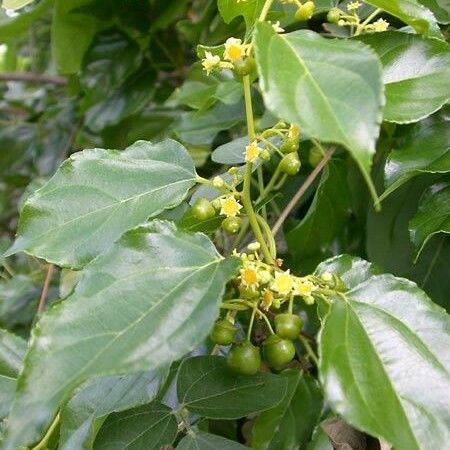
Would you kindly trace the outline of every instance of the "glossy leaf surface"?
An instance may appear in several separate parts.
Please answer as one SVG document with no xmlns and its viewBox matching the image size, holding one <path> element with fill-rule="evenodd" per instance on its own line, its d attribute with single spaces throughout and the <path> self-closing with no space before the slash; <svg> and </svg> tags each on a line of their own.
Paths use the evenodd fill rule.
<svg viewBox="0 0 450 450">
<path fill-rule="evenodd" d="M 279 35 L 268 24 L 258 24 L 256 36 L 256 58 L 259 69 L 261 87 L 266 106 L 271 111 L 283 119 L 300 126 L 307 135 L 325 142 L 339 143 L 345 146 L 356 160 L 369 184 L 371 184 L 369 172 L 373 155 L 375 151 L 375 140 L 378 136 L 383 102 L 383 88 L 381 78 L 381 70 L 378 59 L 367 47 L 356 42 L 325 39 L 318 34 L 305 30 Z"/>
<path fill-rule="evenodd" d="M 176 448 L 180 450 L 243 450 L 248 449 L 248 447 L 242 445 L 236 442 L 232 441 L 220 436 L 208 433 L 202 432 L 198 432 L 193 435 L 186 435 L 180 442 Z"/>
<path fill-rule="evenodd" d="M 334 410 L 344 417 L 346 421 L 371 435 L 381 437 L 398 449 L 433 449 L 445 447 L 450 435 L 450 417 L 447 406 L 450 400 L 450 361 L 445 350 L 450 344 L 450 320 L 443 310 L 437 306 L 412 282 L 389 275 L 374 275 L 359 283 L 345 294 L 346 298 L 336 296 L 326 317 L 320 337 L 320 374 L 327 399 Z M 427 386 L 419 391 L 416 386 Z"/>
<path fill-rule="evenodd" d="M 382 196 L 386 196 L 412 178 L 423 173 L 443 173 L 450 172 L 450 121 L 448 115 L 444 110 L 442 114 L 437 114 L 427 119 L 416 124 L 404 127 L 400 135 L 396 139 L 393 150 L 390 153 L 385 165 L 384 172 L 386 191 Z"/>
<path fill-rule="evenodd" d="M 442 38 L 442 36 L 433 13 L 428 9 L 415 0 L 367 0 L 367 3 L 382 9 L 410 25 L 415 29 L 417 33 L 422 34 L 429 35 L 433 37 Z"/>
<path fill-rule="evenodd" d="M 222 259 L 207 236 L 178 231 L 168 222 L 156 221 L 127 232 L 108 252 L 94 260 L 86 269 L 73 294 L 62 303 L 51 309 L 43 316 L 34 332 L 33 342 L 26 356 L 25 368 L 20 379 L 20 385 L 9 421 L 10 427 L 4 450 L 32 443 L 40 436 L 51 420 L 58 407 L 76 387 L 90 377 L 116 373 L 123 374 L 164 367 L 193 349 L 203 341 L 217 315 L 225 284 L 238 267 L 235 259 Z"/>
<path fill-rule="evenodd" d="M 275 408 L 263 412 L 258 416 L 252 429 L 252 448 L 274 450 L 289 450 L 301 447 L 308 442 L 316 423 L 320 416 L 322 407 L 322 401 L 320 389 L 314 379 L 308 375 L 302 375 L 297 369 L 281 374 L 288 379 L 288 389 L 284 398 Z"/>
<path fill-rule="evenodd" d="M 107 249 L 123 232 L 157 214 L 180 203 L 193 185 L 196 174 L 190 157 L 182 145 L 172 140 L 166 140 L 157 144 L 139 141 L 122 152 L 99 149 L 88 150 L 75 154 L 67 160 L 45 186 L 30 197 L 23 208 L 16 241 L 9 254 L 23 251 L 59 265 L 79 268 Z"/>
<path fill-rule="evenodd" d="M 94 445 L 94 450 L 159 450 L 166 445 L 170 445 L 176 437 L 177 431 L 177 423 L 171 409 L 164 405 L 156 403 L 150 403 L 149 405 L 145 405 L 122 412 L 111 414 L 105 422 L 100 430 Z"/>
<path fill-rule="evenodd" d="M 181 365 L 178 376 L 177 389 L 179 401 L 190 411 L 211 418 L 233 419 L 243 417 L 249 414 L 269 409 L 278 404 L 284 396 L 288 387 L 288 381 L 283 377 L 268 373 L 259 373 L 253 376 L 247 376 L 237 375 L 229 370 L 223 357 L 213 356 L 203 356 L 186 359 Z"/>
<path fill-rule="evenodd" d="M 257 19 L 262 9 L 264 4 L 264 0 L 248 0 L 244 2 L 238 2 L 235 0 L 218 0 L 219 11 L 223 19 L 226 23 L 230 23 L 233 19 L 239 16 L 243 16 L 248 27 L 252 25 Z"/>
<path fill-rule="evenodd" d="M 60 450 L 91 450 L 98 431 L 110 413 L 129 409 L 143 404 L 150 403 L 156 396 L 167 372 L 163 369 L 154 371 L 128 375 L 118 375 L 97 378 L 87 382 L 79 388 L 62 410 L 61 416 L 60 439 Z"/>
<path fill-rule="evenodd" d="M 16 383 L 17 377 L 22 365 L 22 361 L 26 350 L 26 342 L 17 336 L 5 330 L 0 329 L 0 419 L 7 415 L 13 399 L 16 387 Z"/>
<path fill-rule="evenodd" d="M 384 119 L 391 122 L 402 123 L 415 122 L 428 116 L 442 107 L 450 99 L 450 89 L 448 81 L 450 74 L 450 47 L 447 43 L 434 39 L 427 39 L 413 34 L 394 31 L 381 33 L 369 34 L 358 38 L 368 44 L 377 52 L 383 65 L 383 80 L 385 84 L 386 106 L 384 112 Z"/>
<path fill-rule="evenodd" d="M 346 175 L 347 165 L 341 161 L 330 161 L 325 168 L 311 205 L 307 213 L 299 223 L 287 233 L 287 240 L 290 251 L 294 258 L 298 260 L 322 256 L 326 247 L 330 245 L 335 238 L 339 236 L 348 220 L 350 213 L 350 194 L 347 183 Z"/>
<path fill-rule="evenodd" d="M 441 182 L 430 186 L 421 197 L 418 211 L 409 223 L 409 227 L 411 239 L 415 246 L 419 255 L 420 253 L 431 237 L 440 233 L 450 234 L 450 184 L 446 182 Z"/>
</svg>

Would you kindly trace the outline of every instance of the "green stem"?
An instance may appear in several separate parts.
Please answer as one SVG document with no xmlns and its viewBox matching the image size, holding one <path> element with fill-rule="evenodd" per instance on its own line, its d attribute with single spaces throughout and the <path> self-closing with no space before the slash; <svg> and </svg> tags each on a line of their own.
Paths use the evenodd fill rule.
<svg viewBox="0 0 450 450">
<path fill-rule="evenodd" d="M 48 441 L 49 441 L 51 436 L 56 428 L 59 422 L 60 418 L 60 414 L 58 413 L 55 417 L 47 432 L 41 441 L 34 447 L 30 450 L 43 450 L 47 448 Z"/>
<path fill-rule="evenodd" d="M 251 334 L 253 327 L 255 316 L 258 308 L 254 307 L 251 316 L 249 326 L 247 332 L 247 341 L 250 342 L 251 340 Z"/>
<path fill-rule="evenodd" d="M 271 178 L 265 188 L 263 192 L 256 201 L 258 202 L 264 199 L 274 188 L 278 180 L 280 174 L 280 170 L 279 165 L 278 165 Z"/>
<path fill-rule="evenodd" d="M 292 294 L 289 299 L 288 312 L 288 313 L 292 315 L 293 313 L 293 302 L 294 298 Z"/>
<path fill-rule="evenodd" d="M 273 259 L 276 259 L 276 246 L 275 241 L 270 228 L 266 221 L 265 221 L 263 217 L 256 215 L 256 217 L 267 239 L 269 250 Z"/>
<path fill-rule="evenodd" d="M 261 250 L 267 263 L 273 263 L 273 259 L 264 239 L 263 235 L 259 226 L 253 206 L 251 198 L 251 193 L 252 163 L 248 162 L 246 165 L 246 169 L 244 179 L 242 195 L 242 202 L 246 212 L 250 224 L 257 240 L 261 246 Z M 250 77 L 247 75 L 243 77 L 244 94 L 249 142 L 253 142 L 255 139 L 255 133 L 251 94 Z"/>
<path fill-rule="evenodd" d="M 264 190 L 264 184 L 262 167 L 260 166 L 258 166 L 257 171 L 258 185 L 260 196 Z M 266 207 L 265 204 L 262 208 L 262 214 L 265 220 L 267 220 L 267 214 Z"/>
<path fill-rule="evenodd" d="M 266 0 L 266 1 L 261 11 L 261 13 L 258 19 L 260 21 L 264 21 L 271 7 L 274 0 Z"/>
<path fill-rule="evenodd" d="M 311 358 L 317 367 L 319 366 L 319 362 L 318 358 L 314 352 L 312 348 L 306 338 L 304 338 L 300 333 L 299 338 L 305 349 L 310 358 Z"/>
<path fill-rule="evenodd" d="M 266 314 L 265 314 L 261 311 L 258 308 L 258 313 L 263 319 L 265 321 L 270 333 L 273 335 L 275 333 Z"/>
</svg>

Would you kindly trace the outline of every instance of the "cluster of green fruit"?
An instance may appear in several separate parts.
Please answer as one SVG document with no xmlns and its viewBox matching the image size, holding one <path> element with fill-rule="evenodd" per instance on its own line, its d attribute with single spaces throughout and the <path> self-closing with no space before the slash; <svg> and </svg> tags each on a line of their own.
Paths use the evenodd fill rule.
<svg viewBox="0 0 450 450">
<path fill-rule="evenodd" d="M 282 370 L 288 363 L 292 361 L 295 355 L 295 347 L 293 341 L 298 338 L 303 324 L 302 320 L 298 315 L 286 313 L 282 313 L 277 315 L 274 320 L 276 333 L 269 335 L 262 344 L 262 358 L 260 347 L 254 345 L 248 340 L 241 342 L 235 342 L 237 328 L 227 319 L 221 319 L 216 322 L 210 334 L 211 341 L 218 345 L 232 345 L 227 356 L 227 365 L 234 371 L 240 374 L 247 375 L 254 375 L 259 370 L 263 356 L 265 362 L 272 368 L 276 370 Z"/>
<path fill-rule="evenodd" d="M 221 205 L 215 205 L 215 203 L 210 201 L 203 197 L 199 197 L 195 202 L 192 207 L 192 214 L 197 220 L 201 221 L 205 221 L 211 219 L 217 215 Z M 240 229 L 242 225 L 242 219 L 239 217 L 233 216 L 235 217 L 228 217 L 223 220 L 221 226 L 223 230 L 231 234 L 236 234 Z"/>
</svg>

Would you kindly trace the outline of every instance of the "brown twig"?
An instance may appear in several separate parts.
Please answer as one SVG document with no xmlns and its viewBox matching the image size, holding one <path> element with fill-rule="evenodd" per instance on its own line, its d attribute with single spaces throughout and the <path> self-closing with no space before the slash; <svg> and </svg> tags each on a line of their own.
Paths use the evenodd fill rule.
<svg viewBox="0 0 450 450">
<path fill-rule="evenodd" d="M 5 72 L 0 74 L 0 81 L 15 81 L 45 83 L 59 85 L 67 85 L 67 79 L 63 77 L 58 76 L 54 76 L 42 74 L 31 72 Z"/>
<path fill-rule="evenodd" d="M 40 315 L 44 311 L 46 299 L 47 299 L 49 288 L 52 277 L 55 270 L 55 266 L 53 264 L 49 264 L 46 277 L 44 283 L 39 302 L 37 309 L 37 314 Z"/>
<path fill-rule="evenodd" d="M 272 228 L 272 234 L 275 236 L 280 229 L 286 219 L 298 202 L 308 189 L 319 174 L 323 168 L 335 152 L 336 147 L 331 147 L 324 156 L 323 158 L 310 174 L 302 185 L 296 193 L 289 202 L 281 214 Z"/>
</svg>

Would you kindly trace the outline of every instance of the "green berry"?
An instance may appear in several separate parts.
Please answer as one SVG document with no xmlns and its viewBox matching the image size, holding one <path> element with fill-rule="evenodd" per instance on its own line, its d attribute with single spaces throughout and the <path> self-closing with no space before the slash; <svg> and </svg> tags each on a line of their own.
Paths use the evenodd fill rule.
<svg viewBox="0 0 450 450">
<path fill-rule="evenodd" d="M 227 365 L 233 371 L 243 375 L 255 375 L 259 370 L 261 363 L 261 357 L 259 348 L 252 345 L 251 343 L 246 341 L 242 343 L 233 345 L 230 350 L 227 356 Z"/>
<path fill-rule="evenodd" d="M 336 24 L 339 22 L 341 11 L 337 8 L 334 8 L 330 9 L 327 15 L 327 20 L 329 23 L 333 23 Z"/>
<path fill-rule="evenodd" d="M 291 340 L 283 339 L 275 334 L 270 336 L 264 341 L 263 346 L 263 352 L 264 358 L 269 365 L 271 367 L 277 370 L 281 370 L 283 368 L 294 358 L 295 354 L 295 347 Z"/>
<path fill-rule="evenodd" d="M 299 148 L 299 142 L 298 138 L 286 138 L 280 147 L 281 152 L 285 154 L 294 153 L 292 152 L 297 152 Z"/>
<path fill-rule="evenodd" d="M 222 229 L 231 234 L 235 234 L 240 230 L 242 223 L 242 219 L 238 217 L 229 217 L 225 219 L 224 219 L 221 225 Z"/>
<path fill-rule="evenodd" d="M 314 12 L 315 6 L 314 2 L 310 1 L 307 1 L 307 2 L 301 5 L 298 9 L 295 14 L 295 18 L 299 21 L 304 21 L 308 20 L 312 17 Z"/>
<path fill-rule="evenodd" d="M 317 146 L 313 146 L 310 150 L 309 152 L 308 161 L 310 165 L 314 168 L 316 167 L 323 158 L 323 156 L 324 156 L 322 152 Z"/>
<path fill-rule="evenodd" d="M 301 163 L 297 153 L 290 153 L 286 155 L 285 155 L 280 162 L 280 171 L 288 175 L 295 175 L 299 172 L 301 165 Z"/>
<path fill-rule="evenodd" d="M 281 337 L 281 338 L 293 340 L 297 339 L 300 333 L 303 323 L 301 317 L 297 315 L 293 314 L 289 314 L 278 314 L 275 318 L 275 327 L 277 335 Z"/>
<path fill-rule="evenodd" d="M 233 324 L 227 319 L 217 320 L 211 331 L 210 336 L 211 340 L 216 344 L 223 345 L 229 345 L 233 343 L 237 330 Z"/>
<path fill-rule="evenodd" d="M 216 212 L 212 204 L 205 198 L 198 198 L 195 202 L 192 208 L 192 213 L 195 218 L 202 221 L 209 219 L 215 216 Z"/>
<path fill-rule="evenodd" d="M 248 75 L 252 73 L 256 70 L 256 64 L 254 58 L 251 56 L 247 56 L 247 57 L 240 59 L 235 62 L 234 63 L 234 71 L 237 75 L 242 77 L 243 76 Z"/>
</svg>

